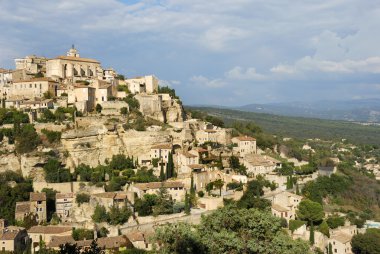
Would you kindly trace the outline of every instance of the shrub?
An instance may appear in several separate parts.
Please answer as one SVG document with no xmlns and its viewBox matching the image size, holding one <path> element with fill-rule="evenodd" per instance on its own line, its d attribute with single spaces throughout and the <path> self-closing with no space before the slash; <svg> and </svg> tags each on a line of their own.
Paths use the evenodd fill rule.
<svg viewBox="0 0 380 254">
<path fill-rule="evenodd" d="M 41 132 L 42 132 L 47 138 L 49 142 L 50 143 L 54 143 L 60 141 L 61 137 L 61 132 L 57 131 L 51 131 L 44 129 L 43 128 Z"/>
<path fill-rule="evenodd" d="M 297 229 L 304 225 L 305 224 L 307 223 L 305 221 L 295 220 L 290 220 L 289 223 L 289 230 L 290 228 L 291 232 L 293 232 Z"/>
<path fill-rule="evenodd" d="M 94 234 L 93 230 L 90 230 L 82 228 L 77 228 L 79 229 L 73 229 L 72 233 L 72 237 L 77 241 L 81 240 L 85 240 L 94 239 Z"/>
<path fill-rule="evenodd" d="M 90 200 L 90 195 L 89 195 L 85 193 L 78 193 L 76 196 L 76 201 L 79 205 L 83 203 L 88 203 Z"/>
</svg>

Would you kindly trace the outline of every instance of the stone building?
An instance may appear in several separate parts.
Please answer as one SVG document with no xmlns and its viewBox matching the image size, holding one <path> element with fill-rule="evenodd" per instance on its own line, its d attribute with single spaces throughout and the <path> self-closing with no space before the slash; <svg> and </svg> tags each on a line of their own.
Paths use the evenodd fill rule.
<svg viewBox="0 0 380 254">
<path fill-rule="evenodd" d="M 298 208 L 299 204 L 303 198 L 302 196 L 298 195 L 285 191 L 284 191 L 268 198 L 272 203 L 272 205 L 271 210 L 273 215 L 277 217 L 284 218 L 289 222 L 289 220 L 294 220 L 296 216 L 296 211 Z"/>
<path fill-rule="evenodd" d="M 56 193 L 56 211 L 57 215 L 61 218 L 68 218 L 70 215 L 74 200 L 74 193 Z"/>
<path fill-rule="evenodd" d="M 94 110 L 95 106 L 95 95 L 96 89 L 92 87 L 80 83 L 72 85 L 69 85 L 66 90 L 62 90 L 67 92 L 68 97 L 67 98 L 67 103 L 70 105 L 74 105 L 77 109 L 78 110 L 82 112 L 90 112 Z"/>
<path fill-rule="evenodd" d="M 90 205 L 94 206 L 99 205 L 103 206 L 107 209 L 111 208 L 109 207 L 115 206 L 119 208 L 121 208 L 127 205 L 127 206 L 131 208 L 134 203 L 134 193 L 130 191 L 126 191 L 128 192 L 106 192 L 102 193 L 92 194 L 90 200 Z"/>
<path fill-rule="evenodd" d="M 16 70 L 24 70 L 30 73 L 34 74 L 46 72 L 46 64 L 47 58 L 34 55 L 29 55 L 31 56 L 26 56 L 25 58 L 21 58 L 15 59 L 15 62 Z"/>
<path fill-rule="evenodd" d="M 13 83 L 10 87 L 9 95 L 8 98 L 28 98 L 26 99 L 42 98 L 46 92 L 52 96 L 56 96 L 59 83 L 51 78 L 33 78 L 31 79 L 17 81 L 13 81 Z"/>
<path fill-rule="evenodd" d="M 243 165 L 248 168 L 247 169 L 247 173 L 252 176 L 258 176 L 256 175 L 261 174 L 263 175 L 268 174 L 272 172 L 277 168 L 281 168 L 282 165 L 281 162 L 271 157 L 265 155 L 253 154 L 248 154 L 241 160 Z"/>
<path fill-rule="evenodd" d="M 220 144 L 227 145 L 231 143 L 231 129 L 204 129 L 196 131 L 195 136 L 196 141 L 200 144 L 202 144 L 208 142 L 215 142 Z"/>
<path fill-rule="evenodd" d="M 25 250 L 27 245 L 28 237 L 27 233 L 25 229 L 21 227 L 12 226 L 8 226 L 6 225 L 6 221 L 4 219 L 0 219 L 0 252 L 21 253 Z"/>
<path fill-rule="evenodd" d="M 173 150 L 172 144 L 169 143 L 165 144 L 161 144 L 152 146 L 150 152 L 150 156 L 151 160 L 156 159 L 160 159 L 164 164 L 165 166 L 168 161 L 169 155 L 169 153 L 172 152 L 172 148 Z"/>
<path fill-rule="evenodd" d="M 29 201 L 23 202 L 16 202 L 15 217 L 16 221 L 21 221 L 25 218 L 24 217 L 30 214 L 38 216 L 36 218 L 37 222 L 41 222 L 46 221 L 47 217 L 46 200 L 46 193 L 44 192 L 41 193 L 31 192 Z"/>
<path fill-rule="evenodd" d="M 238 145 L 232 149 L 234 150 L 232 151 L 239 153 L 239 157 L 243 157 L 248 154 L 256 154 L 257 152 L 256 139 L 248 136 L 238 136 L 240 137 L 235 137 L 231 139 L 232 143 Z"/>
<path fill-rule="evenodd" d="M 100 62 L 94 59 L 80 57 L 78 51 L 73 47 L 68 51 L 66 56 L 59 56 L 55 58 L 47 60 L 46 65 L 46 77 L 57 77 L 62 79 L 66 79 L 69 81 L 74 82 L 78 80 L 85 80 L 89 79 L 98 78 L 102 79 L 103 75 L 103 71 L 101 67 Z"/>
<path fill-rule="evenodd" d="M 186 189 L 185 191 L 184 184 L 181 182 L 151 182 L 149 183 L 140 183 L 132 184 L 129 186 L 129 190 L 135 193 L 136 193 L 137 197 L 141 198 L 146 194 L 157 194 L 160 188 L 165 188 L 172 197 L 174 201 L 179 201 L 184 200 Z"/>
<path fill-rule="evenodd" d="M 31 242 L 33 253 L 39 250 L 39 244 L 41 240 L 47 245 L 49 244 L 53 237 L 60 236 L 71 236 L 72 234 L 72 227 L 54 226 L 42 226 L 38 225 L 40 226 L 35 226 L 31 227 L 28 231 L 29 238 L 31 239 Z"/>
<path fill-rule="evenodd" d="M 147 75 L 149 76 L 138 77 L 130 79 L 126 79 L 125 81 L 127 85 L 129 90 L 132 94 L 145 93 L 151 94 L 153 93 L 157 93 L 158 89 L 158 79 L 152 75 Z"/>
</svg>

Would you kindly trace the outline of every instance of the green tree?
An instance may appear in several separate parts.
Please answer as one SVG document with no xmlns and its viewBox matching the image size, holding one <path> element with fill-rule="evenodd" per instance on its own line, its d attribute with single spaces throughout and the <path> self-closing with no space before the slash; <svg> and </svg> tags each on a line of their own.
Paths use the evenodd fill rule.
<svg viewBox="0 0 380 254">
<path fill-rule="evenodd" d="M 298 209 L 296 213 L 299 219 L 307 221 L 310 225 L 321 222 L 324 216 L 324 213 L 322 205 L 316 202 L 310 201 L 312 200 L 305 199 L 300 202 Z"/>
<path fill-rule="evenodd" d="M 73 239 L 77 241 L 86 239 L 87 240 L 94 239 L 94 234 L 93 230 L 90 230 L 82 228 L 74 228 L 72 232 L 72 235 Z"/>
<path fill-rule="evenodd" d="M 45 178 L 47 182 L 59 183 L 60 182 L 67 182 L 71 181 L 71 175 L 68 169 L 62 168 L 61 163 L 57 160 L 52 158 L 48 160 L 48 161 L 44 166 L 43 168 L 45 173 Z"/>
<path fill-rule="evenodd" d="M 319 225 L 318 229 L 321 233 L 328 237 L 330 237 L 329 231 L 329 227 L 326 221 L 325 220 Z"/>
<path fill-rule="evenodd" d="M 315 241 L 315 235 L 313 222 L 311 222 L 310 231 L 309 242 L 310 240 L 311 245 L 314 245 Z"/>
<path fill-rule="evenodd" d="M 221 196 L 223 185 L 224 187 L 224 181 L 222 179 L 218 179 L 214 181 L 214 184 L 215 188 L 219 189 L 219 195 Z"/>
<path fill-rule="evenodd" d="M 41 192 L 45 192 L 46 194 L 46 202 L 47 216 L 47 220 L 49 221 L 51 220 L 53 215 L 56 211 L 55 203 L 56 199 L 56 193 L 59 193 L 55 190 L 50 188 L 43 188 Z"/>
<path fill-rule="evenodd" d="M 168 224 L 157 228 L 154 237 L 155 246 L 160 248 L 160 253 L 243 253 L 278 254 L 303 254 L 310 253 L 308 244 L 300 240 L 292 240 L 287 234 L 282 231 L 281 223 L 280 219 L 273 216 L 268 212 L 264 212 L 253 209 L 249 210 L 245 209 L 237 209 L 231 206 L 227 206 L 212 213 L 212 214 L 202 217 L 200 225 L 197 227 L 184 223 Z"/>
<path fill-rule="evenodd" d="M 166 176 L 164 170 L 163 162 L 161 162 L 160 165 L 160 181 L 162 182 L 166 180 Z"/>
<path fill-rule="evenodd" d="M 174 169 L 173 156 L 171 152 L 169 152 L 167 165 L 166 166 L 166 178 L 168 179 L 173 177 L 174 175 Z"/>
<path fill-rule="evenodd" d="M 153 214 L 153 208 L 157 203 L 158 198 L 156 194 L 145 194 L 142 199 L 138 199 L 135 201 L 135 205 L 134 207 L 139 216 L 148 216 Z"/>
<path fill-rule="evenodd" d="M 365 233 L 363 234 L 358 234 L 353 237 L 351 241 L 352 251 L 356 254 L 380 254 L 380 229 L 367 229 Z"/>
<path fill-rule="evenodd" d="M 190 200 L 189 195 L 186 190 L 185 197 L 185 206 L 184 210 L 187 215 L 191 214 L 190 213 Z"/>
<path fill-rule="evenodd" d="M 91 217 L 92 217 L 93 221 L 97 223 L 106 222 L 109 220 L 108 215 L 104 206 L 97 205 L 95 208 L 94 213 Z"/>
<path fill-rule="evenodd" d="M 129 111 L 127 107 L 123 107 L 120 109 L 120 113 L 124 116 L 128 115 Z"/>
<path fill-rule="evenodd" d="M 205 188 L 208 194 L 209 196 L 210 194 L 210 193 L 214 188 L 214 182 L 209 182 L 211 183 L 206 184 Z"/>
<path fill-rule="evenodd" d="M 76 245 L 78 244 L 74 243 L 76 244 L 66 243 L 60 245 L 59 248 L 58 254 L 80 254 L 82 248 Z"/>
<path fill-rule="evenodd" d="M 328 254 L 333 254 L 332 244 L 330 242 L 328 245 Z"/>
<path fill-rule="evenodd" d="M 340 226 L 344 226 L 345 222 L 345 218 L 343 217 L 341 217 L 337 215 L 333 215 L 328 217 L 326 223 L 327 221 L 328 226 L 332 229 L 334 229 Z"/>
<path fill-rule="evenodd" d="M 127 222 L 130 217 L 132 214 L 131 210 L 125 205 L 124 207 L 120 208 L 116 206 L 113 206 L 111 207 L 109 212 L 108 213 L 108 220 L 109 224 L 114 225 L 121 225 Z"/>
<path fill-rule="evenodd" d="M 166 188 L 161 187 L 158 191 L 157 194 L 157 201 L 155 205 L 153 207 L 153 215 L 155 216 L 165 214 L 172 214 L 173 212 L 173 207 L 174 203 L 171 197 Z"/>
<path fill-rule="evenodd" d="M 19 133 L 18 135 L 15 129 L 16 139 L 16 149 L 17 153 L 22 154 L 32 152 L 41 142 L 41 141 L 35 129 L 32 125 L 28 124 L 21 126 L 21 128 Z"/>
</svg>

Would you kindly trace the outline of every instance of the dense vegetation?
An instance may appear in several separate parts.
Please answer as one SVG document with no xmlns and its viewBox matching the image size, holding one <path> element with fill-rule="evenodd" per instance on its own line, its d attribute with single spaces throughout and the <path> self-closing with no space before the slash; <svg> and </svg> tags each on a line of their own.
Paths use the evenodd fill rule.
<svg viewBox="0 0 380 254">
<path fill-rule="evenodd" d="M 15 220 L 14 214 L 15 210 L 16 202 L 25 201 L 29 201 L 29 192 L 33 192 L 32 182 L 29 180 L 24 178 L 20 175 L 12 171 L 7 171 L 0 174 L 0 210 L 1 218 L 6 219 L 10 224 L 14 224 Z M 16 182 L 16 186 L 12 187 L 7 183 L 11 181 Z"/>
<path fill-rule="evenodd" d="M 265 132 L 286 137 L 294 137 L 302 139 L 315 138 L 334 140 L 345 138 L 354 143 L 367 144 L 375 144 L 380 145 L 380 126 L 365 126 L 349 122 L 297 117 L 289 117 L 241 111 L 217 108 L 205 107 L 186 107 L 186 109 L 199 110 L 208 113 L 209 115 L 218 117 L 223 119 L 226 124 L 228 125 L 237 120 L 242 121 L 251 121 L 260 126 Z"/>
<path fill-rule="evenodd" d="M 273 216 L 268 212 L 251 209 L 237 209 L 234 207 L 228 206 L 218 210 L 207 216 L 202 217 L 200 225 L 196 226 L 184 223 L 168 224 L 157 228 L 154 237 L 155 246 L 160 248 L 159 253 L 241 253 L 300 254 L 310 253 L 308 243 L 298 240 L 292 240 L 286 233 L 282 231 L 281 220 Z"/>
</svg>

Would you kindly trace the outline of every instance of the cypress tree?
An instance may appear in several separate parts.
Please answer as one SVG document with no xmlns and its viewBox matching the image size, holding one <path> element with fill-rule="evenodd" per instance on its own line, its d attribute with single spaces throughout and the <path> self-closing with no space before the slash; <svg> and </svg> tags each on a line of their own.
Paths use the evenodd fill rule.
<svg viewBox="0 0 380 254">
<path fill-rule="evenodd" d="M 185 206 L 184 210 L 187 215 L 191 214 L 190 213 L 190 203 L 189 196 L 186 190 L 185 197 Z"/>
<path fill-rule="evenodd" d="M 293 179 L 292 175 L 290 175 L 289 180 L 290 184 L 289 182 L 289 186 L 290 188 L 288 189 L 293 189 Z"/>
<path fill-rule="evenodd" d="M 314 231 L 314 227 L 313 222 L 311 222 L 310 231 L 310 236 L 309 240 L 312 246 L 313 244 L 314 246 L 315 240 Z"/>
<path fill-rule="evenodd" d="M 332 245 L 333 244 L 329 243 L 328 248 L 328 254 L 333 254 Z"/>
<path fill-rule="evenodd" d="M 173 176 L 172 173 L 173 175 L 172 162 L 172 155 L 170 151 L 169 153 L 167 166 L 166 164 L 166 179 L 168 179 L 172 177 Z"/>
<path fill-rule="evenodd" d="M 296 194 L 299 195 L 300 195 L 299 186 L 297 182 L 296 187 Z"/>
<path fill-rule="evenodd" d="M 160 169 L 160 179 L 161 181 L 165 181 L 166 179 L 165 178 L 165 174 L 162 160 L 161 162 Z"/>
</svg>

